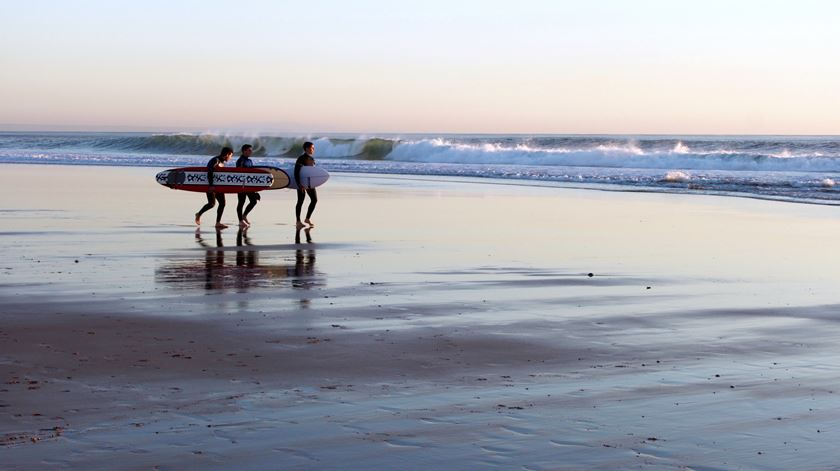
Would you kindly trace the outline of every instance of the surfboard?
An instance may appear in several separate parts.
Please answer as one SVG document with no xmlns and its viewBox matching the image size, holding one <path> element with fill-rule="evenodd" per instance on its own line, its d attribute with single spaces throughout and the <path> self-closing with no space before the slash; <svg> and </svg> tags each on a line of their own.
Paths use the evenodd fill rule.
<svg viewBox="0 0 840 471">
<path fill-rule="evenodd" d="M 308 188 L 314 188 L 323 185 L 330 177 L 329 173 L 321 167 L 313 166 L 305 166 L 301 168 L 300 175 L 301 180 L 304 186 Z M 293 168 L 287 172 L 290 177 L 290 182 L 287 188 L 294 189 L 298 188 L 297 182 L 294 181 L 294 168 Z"/>
<path fill-rule="evenodd" d="M 281 169 L 273 167 L 253 167 L 249 168 L 224 167 L 214 170 L 213 191 L 221 193 L 231 193 L 254 192 L 265 190 L 285 188 L 289 185 L 290 180 L 288 174 Z M 174 189 L 197 192 L 207 192 L 209 188 L 207 180 L 208 173 L 206 167 L 184 167 L 162 171 L 156 175 L 156 181 L 160 184 Z"/>
</svg>

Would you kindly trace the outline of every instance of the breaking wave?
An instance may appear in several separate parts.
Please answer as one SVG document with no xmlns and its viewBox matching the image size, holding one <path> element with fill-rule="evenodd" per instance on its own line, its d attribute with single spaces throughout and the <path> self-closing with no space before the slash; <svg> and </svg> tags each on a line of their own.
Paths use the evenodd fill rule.
<svg viewBox="0 0 840 471">
<path fill-rule="evenodd" d="M 663 169 L 670 170 L 720 170 L 834 172 L 840 171 L 840 140 L 833 138 L 695 138 L 590 136 L 559 136 L 525 137 L 521 136 L 377 137 L 288 137 L 211 134 L 188 134 L 114 135 L 106 134 L 78 135 L 69 134 L 0 134 L 0 149 L 55 150 L 180 155 L 214 155 L 223 145 L 238 149 L 243 143 L 254 145 L 254 156 L 289 158 L 300 154 L 303 142 L 310 140 L 316 144 L 316 155 L 322 159 L 387 160 L 401 162 L 470 164 L 489 164 Z"/>
</svg>

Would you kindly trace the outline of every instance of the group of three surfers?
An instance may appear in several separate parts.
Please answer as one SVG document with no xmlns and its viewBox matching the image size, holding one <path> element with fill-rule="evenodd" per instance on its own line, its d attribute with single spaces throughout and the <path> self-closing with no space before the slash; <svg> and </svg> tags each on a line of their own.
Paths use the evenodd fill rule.
<svg viewBox="0 0 840 471">
<path fill-rule="evenodd" d="M 304 142 L 303 147 L 303 154 L 297 158 L 293 174 L 294 180 L 297 184 L 296 225 L 298 229 L 308 226 L 315 226 L 310 219 L 317 203 L 317 193 L 315 188 L 309 188 L 301 184 L 300 173 L 302 167 L 315 165 L 314 155 L 315 147 L 312 142 Z M 223 147 L 219 155 L 212 158 L 207 164 L 209 188 L 207 194 L 207 203 L 195 215 L 195 224 L 200 225 L 201 215 L 218 204 L 215 229 L 223 229 L 229 227 L 221 222 L 226 202 L 224 193 L 214 191 L 212 184 L 215 170 L 223 167 L 232 158 L 234 151 L 229 147 Z M 250 224 L 247 217 L 260 199 L 260 195 L 256 192 L 238 193 L 237 215 L 240 227 L 247 228 Z M 247 168 L 255 166 L 250 158 L 253 152 L 253 145 L 246 144 L 241 147 L 240 157 L 236 161 L 235 168 Z M 301 214 L 303 203 L 308 193 L 310 201 L 304 221 L 301 221 Z M 247 199 L 248 205 L 244 206 Z"/>
</svg>

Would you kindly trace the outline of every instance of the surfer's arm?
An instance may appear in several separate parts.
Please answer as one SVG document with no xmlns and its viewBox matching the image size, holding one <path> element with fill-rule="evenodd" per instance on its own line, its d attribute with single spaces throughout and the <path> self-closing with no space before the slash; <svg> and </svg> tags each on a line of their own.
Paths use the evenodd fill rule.
<svg viewBox="0 0 840 471">
<path fill-rule="evenodd" d="M 223 165 L 219 162 L 217 161 L 210 165 L 208 165 L 208 173 L 207 171 L 208 179 L 208 186 L 212 188 L 214 185 L 214 174 L 217 167 L 222 167 Z"/>
</svg>

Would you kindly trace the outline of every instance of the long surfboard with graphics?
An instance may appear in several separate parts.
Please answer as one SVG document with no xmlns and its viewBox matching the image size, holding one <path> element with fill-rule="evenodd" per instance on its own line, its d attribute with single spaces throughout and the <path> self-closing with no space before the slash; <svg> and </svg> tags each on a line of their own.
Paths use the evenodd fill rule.
<svg viewBox="0 0 840 471">
<path fill-rule="evenodd" d="M 232 193 L 255 192 L 265 190 L 286 188 L 290 182 L 288 174 L 281 169 L 272 167 L 250 168 L 224 167 L 214 170 L 213 191 L 221 193 Z M 156 175 L 156 181 L 160 184 L 174 189 L 197 192 L 207 192 L 210 187 L 207 180 L 208 172 L 206 167 L 185 167 L 162 171 Z"/>
</svg>

